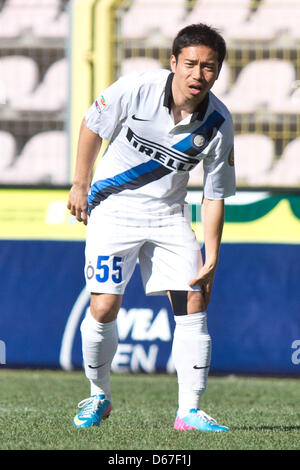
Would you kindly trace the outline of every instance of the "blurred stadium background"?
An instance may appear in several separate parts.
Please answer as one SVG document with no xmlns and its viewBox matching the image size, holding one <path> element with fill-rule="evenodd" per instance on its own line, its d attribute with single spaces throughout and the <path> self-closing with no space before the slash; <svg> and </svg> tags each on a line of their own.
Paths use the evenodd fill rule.
<svg viewBox="0 0 300 470">
<path fill-rule="evenodd" d="M 300 0 L 53 0 L 0 0 L 0 245 L 1 313 L 0 317 L 1 367 L 61 367 L 67 370 L 81 367 L 79 324 L 88 302 L 82 271 L 85 229 L 67 213 L 66 202 L 73 171 L 79 126 L 84 113 L 100 91 L 120 76 L 133 70 L 162 67 L 168 68 L 172 38 L 183 25 L 198 22 L 206 22 L 218 28 L 227 40 L 228 54 L 219 78 L 212 91 L 231 109 L 235 130 L 235 153 L 238 194 L 226 201 L 226 223 L 213 296 L 209 310 L 210 331 L 214 340 L 212 372 L 299 375 L 300 367 L 299 275 L 300 265 Z M 163 298 L 146 298 L 143 294 L 137 267 L 124 299 L 118 322 L 120 344 L 113 366 L 114 371 L 174 372 L 170 355 L 173 320 L 167 300 Z M 203 170 L 200 166 L 191 173 L 188 197 L 194 228 L 201 242 L 200 207 Z"/>
</svg>

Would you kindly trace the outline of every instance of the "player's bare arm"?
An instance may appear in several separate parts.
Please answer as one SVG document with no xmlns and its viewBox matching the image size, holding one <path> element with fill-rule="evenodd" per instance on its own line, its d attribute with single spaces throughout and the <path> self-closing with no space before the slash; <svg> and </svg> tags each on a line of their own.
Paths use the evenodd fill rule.
<svg viewBox="0 0 300 470">
<path fill-rule="evenodd" d="M 78 221 L 87 224 L 88 193 L 90 185 L 92 170 L 96 159 L 99 153 L 102 143 L 102 139 L 85 125 L 85 120 L 83 119 L 80 130 L 78 143 L 76 163 L 75 172 L 73 180 L 73 184 L 69 194 L 69 197 L 67 206 L 73 216 L 74 215 Z"/>
<path fill-rule="evenodd" d="M 205 262 L 198 274 L 197 277 L 190 281 L 190 285 L 193 286 L 197 284 L 201 285 L 204 296 L 205 308 L 208 306 L 216 268 L 217 265 L 224 221 L 224 200 L 213 200 L 205 198 L 204 197 L 202 207 L 202 215 L 204 239 L 205 251 Z"/>
</svg>

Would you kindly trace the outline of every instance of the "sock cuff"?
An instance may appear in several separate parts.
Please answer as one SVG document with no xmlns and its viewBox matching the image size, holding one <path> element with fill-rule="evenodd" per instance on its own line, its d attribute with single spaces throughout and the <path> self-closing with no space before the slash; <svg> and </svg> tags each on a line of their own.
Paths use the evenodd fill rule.
<svg viewBox="0 0 300 470">
<path fill-rule="evenodd" d="M 183 331 L 188 331 L 194 334 L 208 334 L 207 325 L 207 317 L 206 312 L 197 312 L 199 313 L 178 316 L 174 316 L 176 324 L 175 333 L 179 330 Z"/>
<path fill-rule="evenodd" d="M 203 312 L 199 312 L 192 314 L 181 315 L 175 316 L 174 317 L 176 324 L 197 324 L 202 321 L 206 318 L 206 313 L 205 311 Z"/>
<path fill-rule="evenodd" d="M 110 321 L 112 322 L 102 323 L 97 321 L 92 315 L 89 307 L 86 312 L 86 315 L 84 319 L 84 322 L 94 330 L 95 332 L 100 333 L 107 333 L 116 329 L 116 320 Z"/>
</svg>

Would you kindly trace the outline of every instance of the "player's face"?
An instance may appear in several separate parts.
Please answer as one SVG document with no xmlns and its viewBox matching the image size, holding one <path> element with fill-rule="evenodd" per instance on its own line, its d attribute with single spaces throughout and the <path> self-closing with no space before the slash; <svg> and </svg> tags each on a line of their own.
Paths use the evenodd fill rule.
<svg viewBox="0 0 300 470">
<path fill-rule="evenodd" d="M 174 73 L 173 86 L 173 93 L 175 101 L 179 101 L 178 104 L 183 104 L 186 102 L 190 102 L 197 106 L 204 98 L 213 85 L 218 76 L 219 70 L 218 53 L 209 47 L 202 45 L 184 47 L 178 56 L 177 63 L 175 56 L 172 55 L 170 63 L 172 72 Z"/>
</svg>

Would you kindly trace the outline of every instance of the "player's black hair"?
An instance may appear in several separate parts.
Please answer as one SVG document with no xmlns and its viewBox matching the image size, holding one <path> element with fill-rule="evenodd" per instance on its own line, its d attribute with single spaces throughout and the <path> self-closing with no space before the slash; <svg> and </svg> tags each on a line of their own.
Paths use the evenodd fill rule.
<svg viewBox="0 0 300 470">
<path fill-rule="evenodd" d="M 218 60 L 220 68 L 226 55 L 226 44 L 224 39 L 218 31 L 214 28 L 208 25 L 201 23 L 196 24 L 192 24 L 185 27 L 179 31 L 173 42 L 172 51 L 172 55 L 174 55 L 177 63 L 178 57 L 182 49 L 186 47 L 198 45 L 204 45 L 211 48 L 218 53 Z"/>
</svg>

